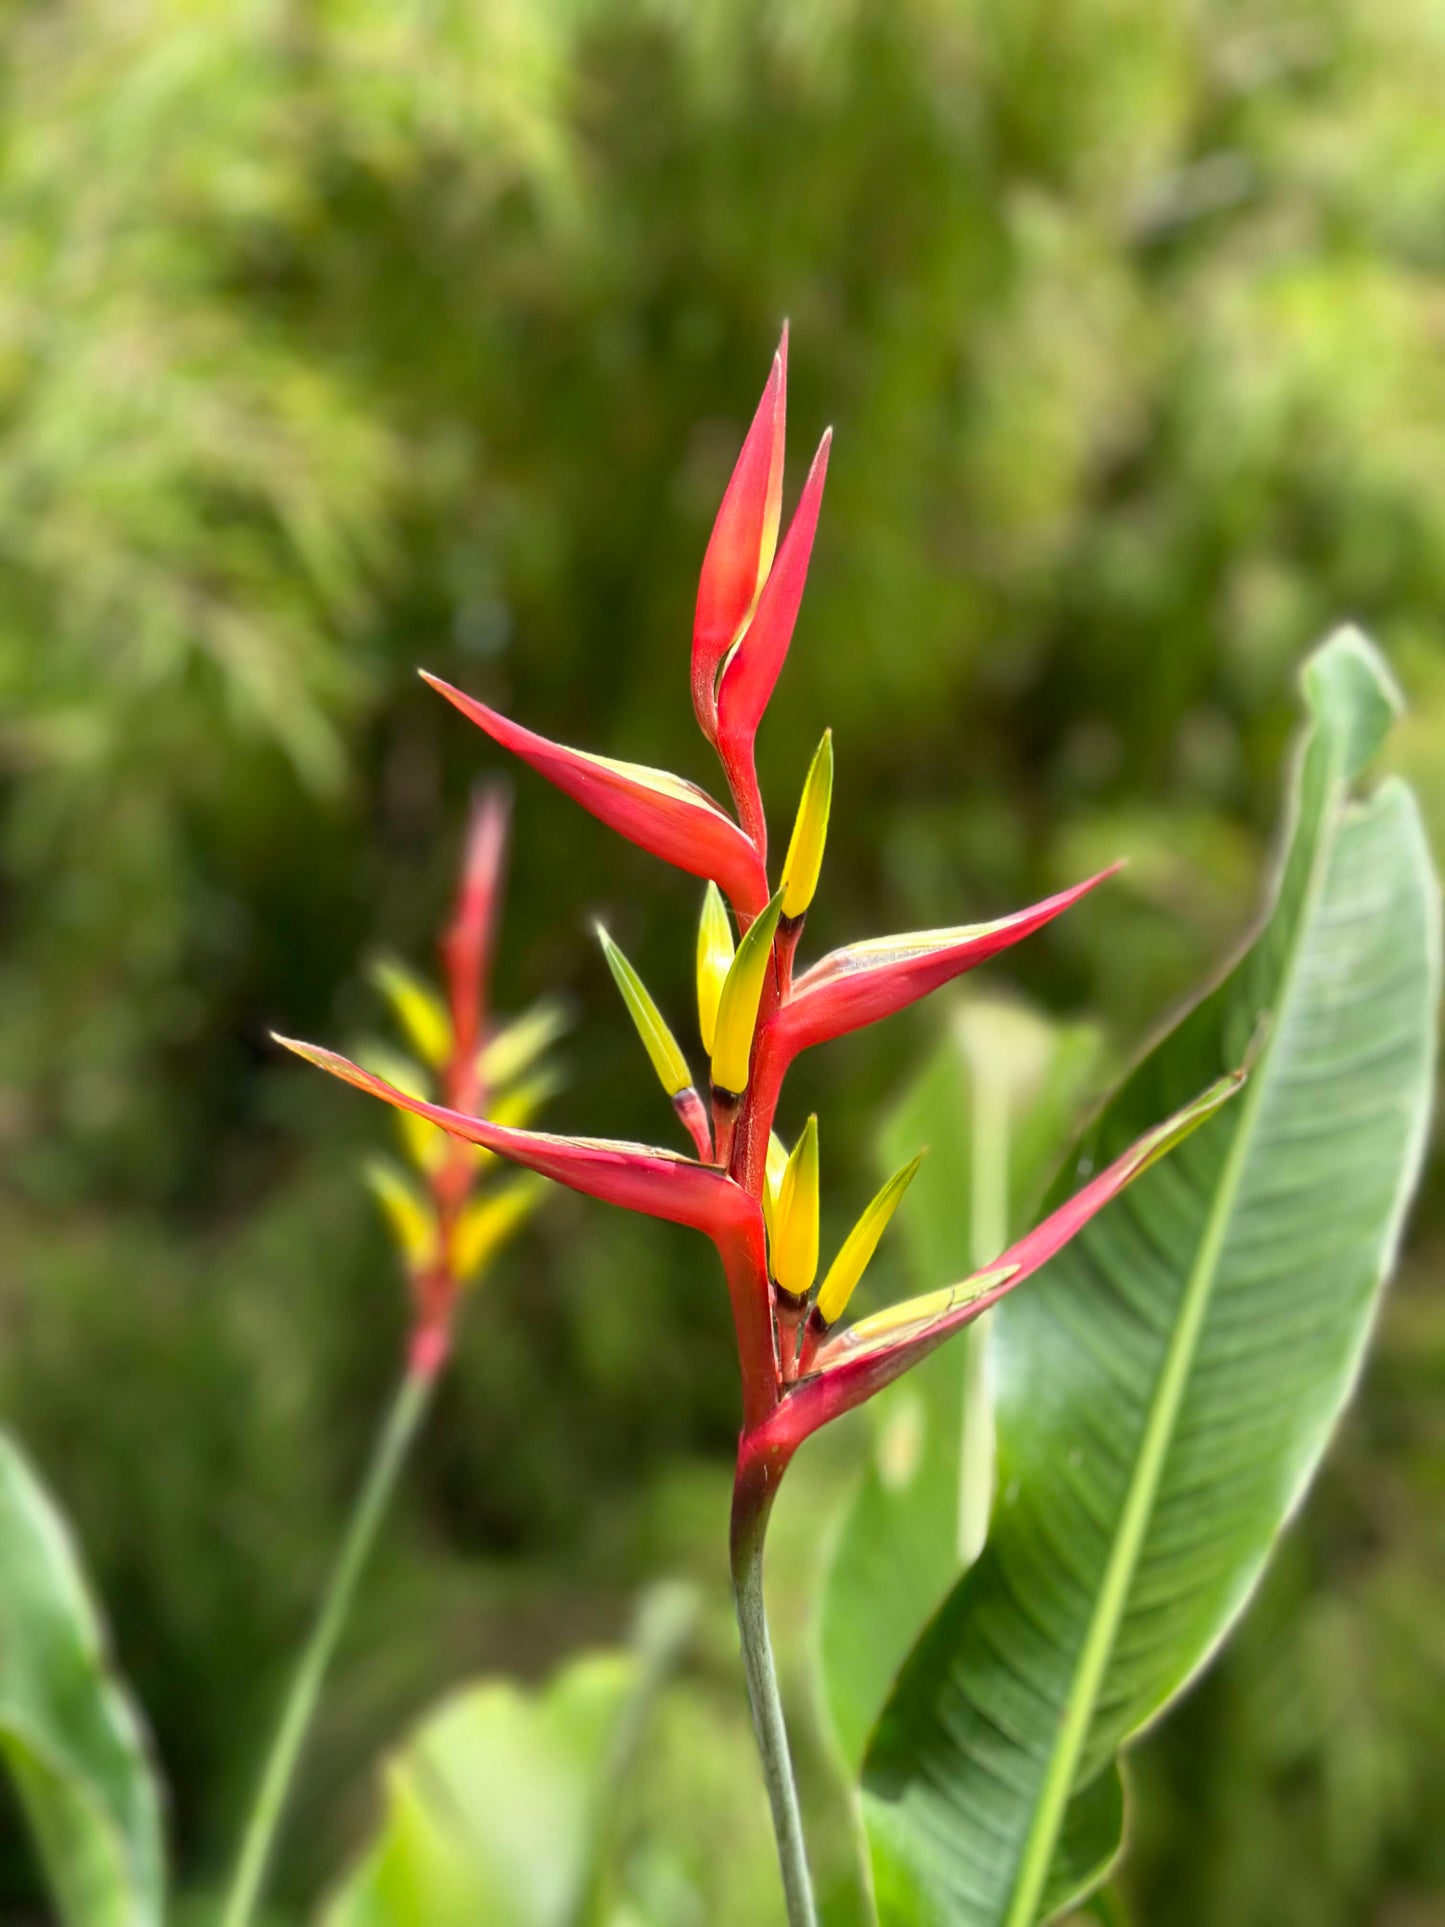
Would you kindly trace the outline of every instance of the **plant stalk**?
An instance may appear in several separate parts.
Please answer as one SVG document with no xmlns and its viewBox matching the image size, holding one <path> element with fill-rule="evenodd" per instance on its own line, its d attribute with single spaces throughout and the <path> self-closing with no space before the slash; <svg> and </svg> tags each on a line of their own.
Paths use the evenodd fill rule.
<svg viewBox="0 0 1445 1927">
<path fill-rule="evenodd" d="M 261 1893 L 295 1772 L 357 1585 L 411 1443 L 430 1400 L 437 1373 L 429 1364 L 413 1364 L 404 1376 L 377 1439 L 365 1478 L 359 1492 L 317 1617 L 294 1674 L 250 1812 L 222 1918 L 222 1927 L 248 1927 Z"/>
<path fill-rule="evenodd" d="M 795 1781 L 765 1609 L 763 1582 L 763 1550 L 767 1520 L 776 1488 L 760 1491 L 751 1480 L 740 1478 L 734 1494 L 731 1543 L 733 1586 L 742 1653 L 756 1737 L 773 1820 L 789 1927 L 816 1927 L 817 1920 Z"/>
</svg>

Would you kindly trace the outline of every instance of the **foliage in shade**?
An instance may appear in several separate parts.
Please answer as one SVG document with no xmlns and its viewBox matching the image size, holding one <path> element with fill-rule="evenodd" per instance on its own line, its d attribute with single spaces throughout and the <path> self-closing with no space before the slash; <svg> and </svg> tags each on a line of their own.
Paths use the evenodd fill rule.
<svg viewBox="0 0 1445 1927">
<path fill-rule="evenodd" d="M 101 1626 L 65 1524 L 13 1442 L 0 1434 L 0 1751 L 22 1802 L 64 1927 L 162 1927 L 165 1911 L 165 1879 L 160 1796 L 146 1741 L 131 1702 L 112 1671 Z"/>
<path fill-rule="evenodd" d="M 634 1650 L 580 1656 L 537 1692 L 503 1681 L 481 1681 L 457 1692 L 425 1719 L 388 1762 L 385 1773 L 386 1812 L 376 1834 L 321 1915 L 321 1927 L 574 1927 L 578 1922 L 615 1918 L 608 1901 L 617 1880 L 617 1819 L 630 1771 L 649 1728 L 657 1698 L 692 1628 L 696 1606 L 685 1588 L 660 1588 L 645 1602 Z"/>
<path fill-rule="evenodd" d="M 1091 1131 L 1079 1168 L 1103 1159 L 1211 1063 L 1257 1049 L 1247 1093 L 1059 1254 L 1035 1291 L 1011 1298 L 997 1328 L 999 1491 L 987 1546 L 915 1648 L 873 1734 L 864 1763 L 865 1802 L 881 1921 L 1027 1927 L 1098 1876 L 1118 1851 L 1123 1809 L 1116 1753 L 1198 1670 L 1249 1598 L 1282 1524 L 1299 1502 L 1353 1383 L 1421 1159 L 1431 1092 L 1439 979 L 1439 898 L 1414 802 L 1396 778 L 1364 790 L 1362 772 L 1385 738 L 1398 700 L 1377 655 L 1361 636 L 1342 631 L 1305 668 L 1309 728 L 1291 803 L 1288 843 L 1268 921 L 1229 976 L 1141 1063 Z"/>
</svg>

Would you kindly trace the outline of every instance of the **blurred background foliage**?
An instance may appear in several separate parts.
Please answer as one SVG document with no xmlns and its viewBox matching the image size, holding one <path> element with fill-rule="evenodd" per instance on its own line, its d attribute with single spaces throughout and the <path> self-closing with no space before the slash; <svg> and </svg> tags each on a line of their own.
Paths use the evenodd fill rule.
<svg viewBox="0 0 1445 1927">
<path fill-rule="evenodd" d="M 685 695 L 691 597 L 711 518 L 785 314 L 793 321 L 791 487 L 826 420 L 838 435 L 808 602 L 759 753 L 779 835 L 823 723 L 836 730 L 839 800 L 811 941 L 993 915 L 1122 853 L 1126 876 L 1008 962 L 1006 976 L 1051 1011 L 1097 1014 L 1125 1053 L 1243 929 L 1264 864 L 1298 657 L 1342 616 L 1377 633 L 1413 703 L 1402 756 L 1445 848 L 1445 30 L 1432 0 L 791 0 L 16 0 L 0 21 L 0 1385 L 6 1413 L 77 1523 L 166 1768 L 178 1864 L 197 1888 L 215 1875 L 396 1353 L 403 1298 L 357 1167 L 388 1127 L 373 1107 L 274 1057 L 267 1026 L 348 1044 L 378 1021 L 365 967 L 381 947 L 424 961 L 446 900 L 470 783 L 498 757 L 414 678 L 420 662 L 558 737 L 716 782 Z M 687 1236 L 558 1197 L 478 1301 L 328 1705 L 278 1888 L 278 1921 L 301 1918 L 365 1831 L 377 1753 L 441 1689 L 480 1667 L 535 1679 L 584 1643 L 619 1636 L 646 1578 L 686 1571 L 706 1598 L 697 1653 L 661 1724 L 673 1763 L 649 1798 L 682 1843 L 668 1870 L 676 1922 L 756 1923 L 773 1890 L 726 1610 L 722 1523 L 737 1400 L 726 1311 L 708 1253 Z M 1416 1927 L 1445 1908 L 1445 1305 L 1445 1185 L 1436 1162 L 1368 1379 L 1329 1470 L 1231 1652 L 1138 1760 L 1131 1894 L 1139 1920 L 1188 1927 Z M 572 999 L 567 1123 L 657 1137 L 669 1126 L 588 930 L 601 912 L 670 1011 L 686 1013 L 695 893 L 524 775 L 499 973 L 505 1008 L 554 988 Z M 870 1184 L 877 1114 L 930 1033 L 922 1016 L 800 1066 L 784 1126 L 823 1109 L 826 1211 L 840 1222 Z M 817 1538 L 862 1435 L 855 1430 L 796 1480 L 773 1562 L 797 1672 Z M 10 1827 L 0 1857 L 5 1919 L 42 1919 L 22 1838 Z M 844 1828 L 817 1743 L 803 1749 L 826 1860 L 846 1864 Z"/>
</svg>

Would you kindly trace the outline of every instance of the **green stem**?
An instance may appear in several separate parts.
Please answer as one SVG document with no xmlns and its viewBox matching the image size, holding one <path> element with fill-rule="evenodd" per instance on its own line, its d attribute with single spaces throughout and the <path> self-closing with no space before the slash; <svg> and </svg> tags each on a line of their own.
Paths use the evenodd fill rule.
<svg viewBox="0 0 1445 1927">
<path fill-rule="evenodd" d="M 735 1601 L 743 1659 L 758 1748 L 772 1814 L 789 1927 L 816 1927 L 816 1916 L 796 1787 L 765 1609 L 763 1585 L 763 1545 L 773 1492 L 758 1498 L 748 1483 L 740 1480 L 734 1499 L 732 1530 L 732 1568 Z"/>
<path fill-rule="evenodd" d="M 222 1927 L 248 1927 L 260 1896 L 295 1771 L 355 1590 L 412 1439 L 425 1412 L 437 1372 L 413 1367 L 404 1377 L 377 1440 L 366 1476 L 359 1492 L 322 1605 L 292 1681 L 251 1810 L 222 1920 Z"/>
</svg>

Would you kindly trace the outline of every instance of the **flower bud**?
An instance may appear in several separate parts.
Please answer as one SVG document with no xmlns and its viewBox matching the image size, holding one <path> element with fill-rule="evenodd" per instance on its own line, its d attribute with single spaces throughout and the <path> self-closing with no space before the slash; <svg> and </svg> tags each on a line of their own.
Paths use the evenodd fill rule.
<svg viewBox="0 0 1445 1927">
<path fill-rule="evenodd" d="M 777 1291 L 795 1301 L 802 1301 L 812 1286 L 818 1263 L 819 1169 L 817 1117 L 811 1115 L 784 1169 L 773 1209 L 773 1235 L 770 1251 L 770 1269 Z"/>
<path fill-rule="evenodd" d="M 831 730 L 826 730 L 809 767 L 782 873 L 783 918 L 792 922 L 806 914 L 815 893 L 825 848 L 833 783 L 833 756 Z"/>
<path fill-rule="evenodd" d="M 827 1274 L 818 1295 L 816 1306 L 817 1317 L 825 1328 L 833 1325 L 841 1317 L 891 1218 L 918 1169 L 924 1153 L 920 1153 L 891 1177 L 869 1204 L 845 1240 Z"/>
<path fill-rule="evenodd" d="M 637 972 L 599 922 L 596 932 L 612 975 L 663 1088 L 669 1098 L 675 1098 L 692 1085 L 692 1078 L 678 1044 Z"/>
<path fill-rule="evenodd" d="M 696 968 L 699 1024 L 704 1049 L 712 1056 L 718 1006 L 721 992 L 734 956 L 734 946 L 727 908 L 721 892 L 715 883 L 708 882 L 697 938 Z"/>
<path fill-rule="evenodd" d="M 760 1000 L 781 910 L 780 891 L 750 926 L 738 947 L 719 996 L 711 1061 L 711 1076 L 714 1092 L 735 1100 L 745 1091 L 748 1081 L 751 1050 Z"/>
</svg>

